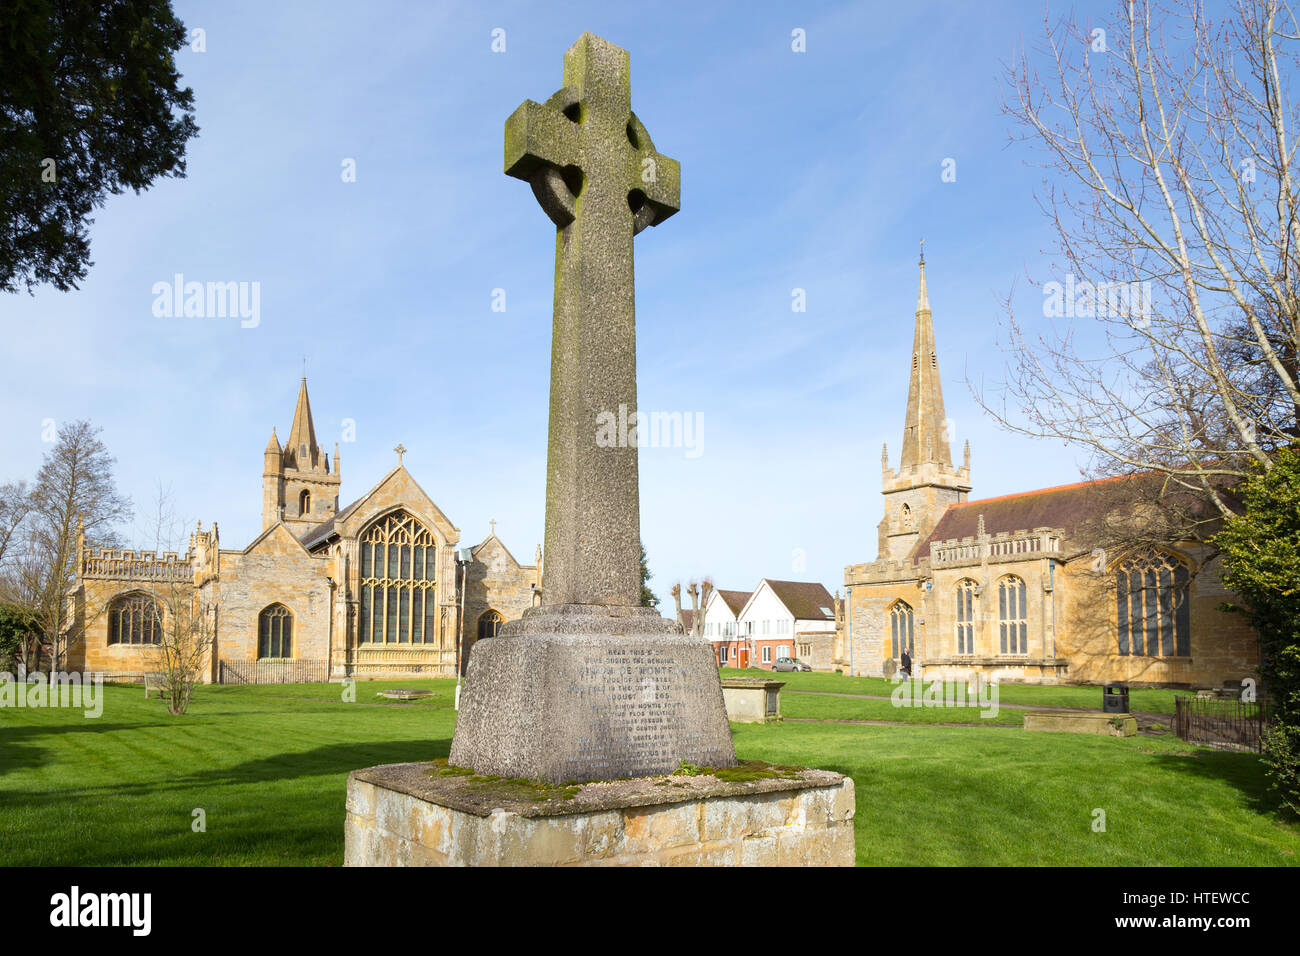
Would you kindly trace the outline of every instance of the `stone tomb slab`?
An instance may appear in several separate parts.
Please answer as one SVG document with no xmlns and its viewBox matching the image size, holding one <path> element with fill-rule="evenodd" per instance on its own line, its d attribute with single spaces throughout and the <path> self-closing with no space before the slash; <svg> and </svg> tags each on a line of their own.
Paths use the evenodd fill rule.
<svg viewBox="0 0 1300 956">
<path fill-rule="evenodd" d="M 437 762 L 378 766 L 353 772 L 348 779 L 344 866 L 566 866 L 603 865 L 854 866 L 854 781 L 834 772 L 806 769 L 743 765 L 730 781 L 708 774 L 663 776 L 554 787 L 532 781 L 486 778 Z"/>
<path fill-rule="evenodd" d="M 481 640 L 474 646 L 466 675 L 450 757 L 452 764 L 472 768 L 480 774 L 562 783 L 673 773 L 685 762 L 701 766 L 730 767 L 737 763 L 711 642 L 683 634 L 678 626 L 649 609 L 557 605 L 530 609 L 521 620 L 510 622 L 497 637 Z"/>
<path fill-rule="evenodd" d="M 1130 714 L 1106 714 L 1101 712 L 1029 711 L 1024 714 L 1024 729 L 1028 731 L 1062 732 L 1092 734 L 1120 737 L 1134 736 L 1137 732 L 1137 719 Z"/>
</svg>

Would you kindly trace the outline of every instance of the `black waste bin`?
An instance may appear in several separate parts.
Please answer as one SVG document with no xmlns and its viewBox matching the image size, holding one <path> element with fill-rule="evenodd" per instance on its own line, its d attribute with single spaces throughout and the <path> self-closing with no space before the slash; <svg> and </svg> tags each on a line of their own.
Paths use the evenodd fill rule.
<svg viewBox="0 0 1300 956">
<path fill-rule="evenodd" d="M 1129 690 L 1126 683 L 1105 683 L 1103 687 L 1103 713 L 1111 713 L 1124 714 L 1129 713 Z"/>
</svg>

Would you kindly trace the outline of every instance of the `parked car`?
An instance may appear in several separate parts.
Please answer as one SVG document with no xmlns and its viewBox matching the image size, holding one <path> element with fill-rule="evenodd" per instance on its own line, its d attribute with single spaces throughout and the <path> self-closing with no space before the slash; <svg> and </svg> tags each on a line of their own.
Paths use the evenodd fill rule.
<svg viewBox="0 0 1300 956">
<path fill-rule="evenodd" d="M 812 669 L 810 665 L 799 660 L 786 657 L 780 657 L 772 666 L 772 670 L 778 672 L 810 672 Z"/>
</svg>

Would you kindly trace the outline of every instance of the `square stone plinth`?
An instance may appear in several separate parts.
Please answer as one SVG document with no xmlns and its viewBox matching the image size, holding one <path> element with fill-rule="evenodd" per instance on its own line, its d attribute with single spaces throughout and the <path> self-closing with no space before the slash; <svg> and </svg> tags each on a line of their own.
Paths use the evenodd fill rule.
<svg viewBox="0 0 1300 956">
<path fill-rule="evenodd" d="M 1109 714 L 1097 712 L 1030 711 L 1024 715 L 1024 729 L 1034 731 L 1081 733 L 1125 737 L 1134 736 L 1137 732 L 1137 719 L 1130 714 Z"/>
<path fill-rule="evenodd" d="M 733 677 L 722 679 L 721 683 L 728 719 L 733 722 L 770 723 L 781 721 L 779 702 L 780 689 L 785 686 L 785 682 L 760 678 Z"/>
<path fill-rule="evenodd" d="M 854 866 L 854 781 L 835 772 L 747 763 L 718 774 L 676 775 L 559 786 L 530 781 L 482 777 L 441 762 L 378 766 L 353 772 L 348 779 L 344 866 L 627 866 L 652 865 L 723 866 Z"/>
</svg>

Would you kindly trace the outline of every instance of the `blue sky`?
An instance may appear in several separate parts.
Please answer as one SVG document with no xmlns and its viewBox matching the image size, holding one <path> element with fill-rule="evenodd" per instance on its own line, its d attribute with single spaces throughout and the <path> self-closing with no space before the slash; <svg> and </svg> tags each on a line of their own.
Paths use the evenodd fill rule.
<svg viewBox="0 0 1300 956">
<path fill-rule="evenodd" d="M 195 92 L 200 137 L 190 144 L 188 177 L 109 200 L 91 230 L 93 269 L 80 290 L 0 297 L 0 327 L 11 355 L 0 434 L 0 480 L 33 476 L 43 454 L 42 421 L 88 418 L 99 425 L 141 517 L 126 537 L 142 544 L 149 505 L 161 480 L 187 521 L 220 522 L 223 547 L 242 547 L 259 532 L 262 452 L 272 426 L 287 434 L 305 356 L 318 437 L 329 452 L 351 418 L 356 440 L 342 445 L 343 504 L 362 494 L 395 463 L 394 445 L 404 443 L 408 468 L 472 544 L 486 536 L 489 521 L 521 560 L 542 540 L 554 231 L 526 185 L 501 173 L 503 121 L 523 99 L 545 100 L 560 84 L 563 51 L 586 29 L 631 51 L 633 105 L 660 150 L 682 162 L 682 212 L 636 239 L 639 407 L 703 415 L 702 455 L 664 448 L 641 450 L 641 521 L 656 588 L 666 602 L 671 581 L 710 574 L 721 587 L 749 588 L 762 577 L 810 579 L 841 587 L 844 565 L 875 559 L 882 441 L 899 454 L 922 236 L 955 457 L 969 438 L 976 498 L 1078 480 L 1080 454 L 1002 431 L 974 403 L 966 380 L 999 379 L 1005 358 L 996 346 L 1007 293 L 1036 310 L 1042 298 L 1023 278 L 1049 279 L 1051 234 L 1032 196 L 1043 175 L 1008 138 L 1000 103 L 1002 62 L 1041 28 L 1042 5 L 1021 2 L 764 4 L 176 3 L 177 15 L 206 34 L 206 52 L 181 51 L 177 64 Z M 188 280 L 260 282 L 261 324 L 243 329 L 236 318 L 156 318 L 152 286 L 179 273 Z M 791 312 L 792 289 L 806 289 L 807 312 Z M 493 29 L 505 29 L 506 52 L 491 52 Z M 791 51 L 793 29 L 806 31 L 806 53 Z M 945 158 L 956 160 L 956 182 L 940 180 Z M 345 158 L 356 160 L 357 182 L 340 177 Z M 506 290 L 506 312 L 491 311 L 496 288 Z"/>
</svg>

